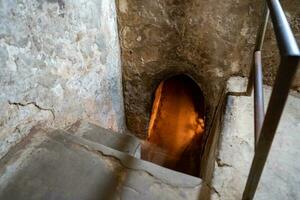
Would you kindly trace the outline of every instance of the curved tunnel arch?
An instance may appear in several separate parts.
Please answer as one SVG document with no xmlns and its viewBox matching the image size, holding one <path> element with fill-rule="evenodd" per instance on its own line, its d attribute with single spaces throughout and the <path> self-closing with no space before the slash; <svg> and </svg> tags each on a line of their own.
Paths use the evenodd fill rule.
<svg viewBox="0 0 300 200">
<path fill-rule="evenodd" d="M 182 172 L 197 176 L 199 173 L 200 167 L 201 141 L 205 128 L 205 102 L 203 94 L 199 86 L 188 76 L 184 74 L 180 74 L 168 78 L 160 83 L 155 92 L 148 132 L 148 143 L 142 149 L 142 158 L 160 165 Z"/>
</svg>

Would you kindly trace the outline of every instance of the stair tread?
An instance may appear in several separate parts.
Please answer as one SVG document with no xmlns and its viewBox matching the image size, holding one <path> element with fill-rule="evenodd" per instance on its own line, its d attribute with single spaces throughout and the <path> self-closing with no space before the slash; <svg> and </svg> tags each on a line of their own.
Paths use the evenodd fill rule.
<svg viewBox="0 0 300 200">
<path fill-rule="evenodd" d="M 40 130 L 35 134 L 31 135 L 25 144 L 19 144 L 6 156 L 0 162 L 0 199 L 14 200 L 23 199 L 46 199 L 83 200 L 87 199 L 91 200 L 96 199 L 153 199 L 198 199 L 200 191 L 204 188 L 207 192 L 207 186 L 201 179 L 167 169 L 149 162 L 140 160 L 122 152 L 113 149 L 98 143 L 90 141 L 72 134 L 68 134 L 61 130 L 57 130 L 50 132 Z"/>
<path fill-rule="evenodd" d="M 99 143 L 111 148 L 133 155 L 135 154 L 140 145 L 140 140 L 134 136 L 129 134 L 122 133 L 118 133 L 101 127 L 86 121 L 79 121 L 81 122 L 77 122 L 68 129 L 67 128 L 67 132 L 71 133 L 94 142 Z"/>
</svg>

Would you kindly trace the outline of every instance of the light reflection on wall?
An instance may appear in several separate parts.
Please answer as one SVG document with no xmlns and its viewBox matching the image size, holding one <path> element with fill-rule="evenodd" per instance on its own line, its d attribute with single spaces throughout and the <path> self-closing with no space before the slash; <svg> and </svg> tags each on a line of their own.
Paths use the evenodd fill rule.
<svg viewBox="0 0 300 200">
<path fill-rule="evenodd" d="M 200 169 L 200 145 L 202 136 L 204 132 L 204 115 L 205 111 L 204 98 L 200 89 L 192 79 L 185 75 L 177 75 L 161 83 L 158 87 L 156 91 L 152 109 L 151 118 L 149 123 L 148 136 L 148 143 L 145 143 L 142 148 L 142 158 L 160 165 L 182 172 L 197 176 Z"/>
</svg>

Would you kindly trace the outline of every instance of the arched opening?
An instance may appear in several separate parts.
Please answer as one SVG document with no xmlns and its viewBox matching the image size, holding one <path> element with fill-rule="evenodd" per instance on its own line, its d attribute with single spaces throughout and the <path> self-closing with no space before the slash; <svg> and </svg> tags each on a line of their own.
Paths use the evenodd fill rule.
<svg viewBox="0 0 300 200">
<path fill-rule="evenodd" d="M 203 93 L 197 84 L 189 77 L 185 75 L 176 75 L 160 83 L 155 93 L 149 125 L 147 142 L 144 143 L 142 147 L 142 158 L 165 167 L 192 175 L 199 176 L 200 167 L 201 141 L 205 128 L 205 106 Z"/>
</svg>

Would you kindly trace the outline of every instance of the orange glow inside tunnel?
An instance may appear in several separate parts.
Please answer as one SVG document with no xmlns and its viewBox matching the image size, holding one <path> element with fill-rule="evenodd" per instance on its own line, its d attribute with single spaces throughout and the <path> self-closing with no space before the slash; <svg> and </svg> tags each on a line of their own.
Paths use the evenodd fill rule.
<svg viewBox="0 0 300 200">
<path fill-rule="evenodd" d="M 202 92 L 196 83 L 192 79 L 185 75 L 177 75 L 160 83 L 160 84 L 156 90 L 149 124 L 147 141 L 142 148 L 142 158 L 165 167 L 192 175 L 197 176 L 200 169 L 201 141 L 205 128 L 205 119 L 204 115 L 205 111 L 204 98 Z"/>
</svg>

